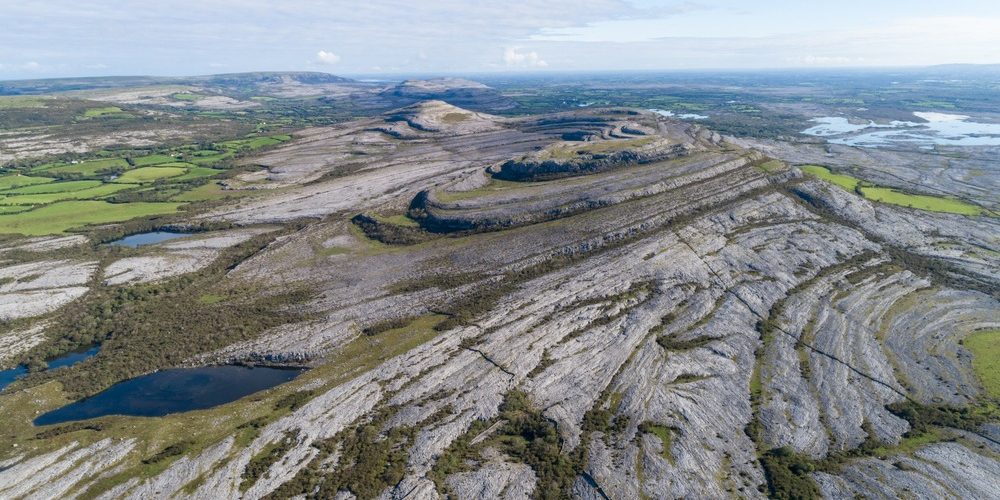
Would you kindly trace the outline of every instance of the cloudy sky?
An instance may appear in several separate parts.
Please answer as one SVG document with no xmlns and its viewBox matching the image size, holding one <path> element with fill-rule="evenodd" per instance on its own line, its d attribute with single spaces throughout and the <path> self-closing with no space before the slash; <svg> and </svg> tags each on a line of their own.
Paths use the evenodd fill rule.
<svg viewBox="0 0 1000 500">
<path fill-rule="evenodd" d="M 845 0 L 818 2 L 795 0 L 760 1 L 582 0 L 467 1 L 456 0 L 158 0 L 91 1 L 87 0 L 0 0 L 0 79 L 98 75 L 186 75 L 263 70 L 308 70 L 350 75 L 373 73 L 471 73 L 504 71 L 656 70 L 706 68 L 739 68 L 901 66 L 952 63 L 1000 63 L 1000 2 L 993 0 Z"/>
</svg>

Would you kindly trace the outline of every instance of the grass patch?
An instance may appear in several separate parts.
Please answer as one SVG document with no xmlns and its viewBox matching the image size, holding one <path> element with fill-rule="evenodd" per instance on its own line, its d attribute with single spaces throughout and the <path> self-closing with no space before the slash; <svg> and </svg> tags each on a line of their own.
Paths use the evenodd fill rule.
<svg viewBox="0 0 1000 500">
<path fill-rule="evenodd" d="M 0 216 L 0 234 L 14 233 L 33 236 L 63 233 L 69 229 L 86 225 L 124 221 L 138 217 L 173 213 L 177 211 L 180 203 L 141 203 L 113 204 L 102 201 L 64 201 L 25 212 Z"/>
<path fill-rule="evenodd" d="M 539 159 L 546 159 L 567 160 L 576 158 L 582 155 L 607 154 L 631 149 L 649 144 L 657 140 L 656 136 L 649 136 L 632 139 L 616 139 L 579 143 L 581 142 L 564 142 L 555 144 L 547 148 L 539 155 Z"/>
<path fill-rule="evenodd" d="M 391 224 L 408 227 L 419 227 L 419 223 L 410 218 L 403 214 L 392 215 L 394 216 L 383 217 L 379 217 L 379 220 Z"/>
<path fill-rule="evenodd" d="M 81 200 L 102 198 L 123 190 L 132 188 L 132 186 L 119 184 L 100 184 L 94 187 L 75 191 L 11 196 L 0 199 L 0 204 L 13 205 L 23 205 L 44 204 L 67 200 Z"/>
<path fill-rule="evenodd" d="M 161 154 L 150 155 L 136 158 L 132 158 L 132 164 L 137 167 L 156 165 L 177 161 L 174 156 Z"/>
<path fill-rule="evenodd" d="M 124 112 L 121 108 L 114 106 L 108 106 L 106 107 L 90 108 L 84 111 L 80 118 L 87 119 L 97 118 L 110 115 L 133 116 Z"/>
<path fill-rule="evenodd" d="M 225 171 L 223 170 L 215 169 L 204 167 L 189 167 L 187 172 L 180 176 L 173 179 L 175 181 L 182 181 L 210 177 L 217 175 Z"/>
<path fill-rule="evenodd" d="M 926 100 L 919 101 L 913 102 L 913 105 L 918 107 L 931 108 L 956 109 L 956 106 L 954 103 L 946 101 Z"/>
<path fill-rule="evenodd" d="M 50 98 L 45 97 L 27 96 L 0 96 L 0 109 L 38 108 L 46 107 Z"/>
<path fill-rule="evenodd" d="M 209 305 L 215 304 L 224 301 L 225 297 L 221 295 L 215 294 L 206 294 L 199 296 L 197 300 L 202 304 Z"/>
<path fill-rule="evenodd" d="M 235 150 L 247 149 L 252 150 L 275 145 L 280 144 L 285 141 L 290 140 L 291 137 L 287 135 L 277 135 L 273 136 L 254 137 L 243 139 L 234 140 L 218 143 L 217 145 L 226 149 Z"/>
<path fill-rule="evenodd" d="M 187 169 L 179 167 L 142 167 L 124 173 L 114 181 L 118 183 L 129 184 L 139 184 L 153 182 L 160 179 L 175 177 L 185 174 Z"/>
<path fill-rule="evenodd" d="M 879 202 L 929 211 L 959 214 L 964 215 L 980 215 L 984 212 L 983 208 L 958 200 L 935 196 L 904 193 L 891 188 L 873 187 L 860 187 L 861 193 L 867 198 Z"/>
<path fill-rule="evenodd" d="M 467 113 L 455 112 L 445 114 L 441 118 L 441 122 L 448 124 L 453 124 L 460 123 L 471 118 L 471 115 Z"/>
<path fill-rule="evenodd" d="M 834 174 L 826 167 L 815 165 L 804 165 L 799 168 L 805 172 L 819 178 L 835 184 L 849 191 L 854 191 L 859 184 L 860 180 L 851 176 L 840 174 Z"/>
<path fill-rule="evenodd" d="M 939 428 L 929 428 L 926 432 L 917 435 L 905 437 L 901 439 L 899 444 L 895 446 L 880 446 L 871 450 L 871 454 L 875 456 L 887 456 L 893 454 L 901 453 L 909 455 L 926 445 L 943 441 L 946 437 Z"/>
<path fill-rule="evenodd" d="M 224 190 L 218 182 L 211 182 L 189 190 L 171 198 L 171 201 L 186 202 L 211 201 L 224 199 L 232 197 L 237 197 L 246 195 L 251 193 L 244 191 Z"/>
<path fill-rule="evenodd" d="M 103 183 L 97 180 L 82 180 L 80 181 L 54 182 L 42 184 L 38 184 L 7 190 L 1 194 L 6 195 L 35 194 L 54 193 L 62 193 L 82 190 L 99 186 Z"/>
<path fill-rule="evenodd" d="M 204 155 L 198 155 L 188 159 L 191 163 L 202 166 L 207 165 L 214 165 L 224 160 L 233 156 L 233 152 L 229 151 L 226 152 L 210 151 L 214 154 Z"/>
<path fill-rule="evenodd" d="M 35 206 L 27 205 L 0 205 L 0 215 L 7 214 L 11 214 L 23 212 L 31 209 Z"/>
<path fill-rule="evenodd" d="M 775 159 L 759 164 L 756 166 L 768 174 L 781 172 L 786 170 L 787 168 L 785 164 L 781 161 Z"/>
<path fill-rule="evenodd" d="M 7 175 L 3 176 L 0 176 L 0 190 L 7 190 L 27 186 L 53 182 L 53 178 L 41 177 L 35 177 L 20 175 Z"/>
<path fill-rule="evenodd" d="M 661 456 L 669 462 L 674 464 L 671 448 L 672 438 L 675 431 L 674 429 L 664 426 L 645 422 L 638 427 L 640 432 L 653 434 L 659 438 L 662 444 Z"/>
<path fill-rule="evenodd" d="M 466 191 L 449 191 L 439 190 L 434 193 L 439 201 L 447 203 L 484 196 L 488 194 L 501 192 L 513 189 L 525 188 L 525 183 L 521 182 L 503 180 L 495 178 L 491 178 L 489 183 L 482 187 Z"/>
<path fill-rule="evenodd" d="M 963 340 L 963 344 L 973 355 L 972 365 L 975 372 L 990 397 L 1000 399 L 1000 330 L 990 330 L 973 333 Z"/>
<path fill-rule="evenodd" d="M 959 200 L 937 196 L 913 194 L 906 193 L 890 188 L 872 186 L 861 180 L 848 175 L 832 173 L 828 168 L 816 165 L 806 165 L 801 167 L 803 171 L 816 177 L 833 183 L 846 190 L 861 194 L 865 198 L 877 202 L 936 212 L 951 213 L 963 215 L 980 215 L 987 211 L 982 208 Z"/>
<path fill-rule="evenodd" d="M 124 170 L 129 168 L 128 164 L 124 159 L 116 158 L 108 158 L 81 162 L 77 164 L 55 163 L 45 164 L 35 168 L 31 172 L 40 172 L 56 174 L 77 174 L 87 176 L 92 176 L 96 175 L 100 172 L 117 169 Z"/>
</svg>

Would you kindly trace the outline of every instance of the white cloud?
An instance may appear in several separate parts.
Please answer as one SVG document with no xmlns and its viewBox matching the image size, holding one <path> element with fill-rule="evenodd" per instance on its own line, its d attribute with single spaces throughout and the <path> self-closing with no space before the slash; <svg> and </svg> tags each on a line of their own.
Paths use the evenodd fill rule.
<svg viewBox="0 0 1000 500">
<path fill-rule="evenodd" d="M 426 60 L 428 59 L 428 55 L 427 54 L 424 50 L 420 50 L 417 57 L 418 57 L 419 60 Z"/>
<path fill-rule="evenodd" d="M 320 50 L 316 56 L 318 62 L 325 64 L 332 65 L 336 64 L 340 62 L 341 58 L 340 56 L 334 53 L 323 50 Z"/>
<path fill-rule="evenodd" d="M 548 66 L 547 62 L 540 58 L 537 52 L 533 51 L 522 51 L 517 47 L 513 47 L 504 49 L 503 60 L 507 67 L 518 67 L 543 68 Z"/>
</svg>

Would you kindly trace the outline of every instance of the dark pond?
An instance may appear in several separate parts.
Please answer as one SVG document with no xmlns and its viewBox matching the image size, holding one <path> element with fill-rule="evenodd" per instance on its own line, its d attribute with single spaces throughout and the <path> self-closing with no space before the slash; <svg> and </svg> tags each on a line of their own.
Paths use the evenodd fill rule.
<svg viewBox="0 0 1000 500">
<path fill-rule="evenodd" d="M 48 369 L 55 369 L 74 365 L 97 354 L 101 347 L 98 345 L 83 351 L 72 352 L 54 359 L 47 362 Z M 23 366 L 19 366 L 14 368 L 0 371 L 0 390 L 2 390 L 8 385 L 27 374 L 27 368 Z"/>
<path fill-rule="evenodd" d="M 100 345 L 96 345 L 83 351 L 73 352 L 47 362 L 48 369 L 50 370 L 64 367 L 68 367 L 85 360 L 97 354 L 100 349 Z"/>
<path fill-rule="evenodd" d="M 11 383 L 27 374 L 27 368 L 24 366 L 16 366 L 18 367 L 0 371 L 0 390 L 2 390 Z"/>
<path fill-rule="evenodd" d="M 153 231 L 142 233 L 134 234 L 111 242 L 110 244 L 127 246 L 133 248 L 141 246 L 155 244 L 164 241 L 188 236 L 194 233 L 185 232 L 163 231 Z"/>
<path fill-rule="evenodd" d="M 33 421 L 35 425 L 47 425 L 108 415 L 161 416 L 172 413 L 209 408 L 236 400 L 248 395 L 292 380 L 302 373 L 303 369 L 286 369 L 262 367 L 224 366 L 164 370 L 118 383 L 95 395 L 41 415 Z"/>
</svg>

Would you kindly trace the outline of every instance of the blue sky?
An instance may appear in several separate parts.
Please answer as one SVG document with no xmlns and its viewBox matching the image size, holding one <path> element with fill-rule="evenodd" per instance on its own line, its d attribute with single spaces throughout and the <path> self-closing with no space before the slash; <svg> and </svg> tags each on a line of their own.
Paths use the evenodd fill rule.
<svg viewBox="0 0 1000 500">
<path fill-rule="evenodd" d="M 0 79 L 101 75 L 187 75 L 264 70 L 304 70 L 346 74 L 387 73 L 473 73 L 499 71 L 651 70 L 721 68 L 907 66 L 952 63 L 1000 63 L 1000 3 L 994 0 L 906 1 L 889 0 L 791 1 L 746 1 L 554 0 L 539 1 L 377 0 L 335 1 L 309 0 L 178 0 L 174 1 L 0 0 Z"/>
</svg>

